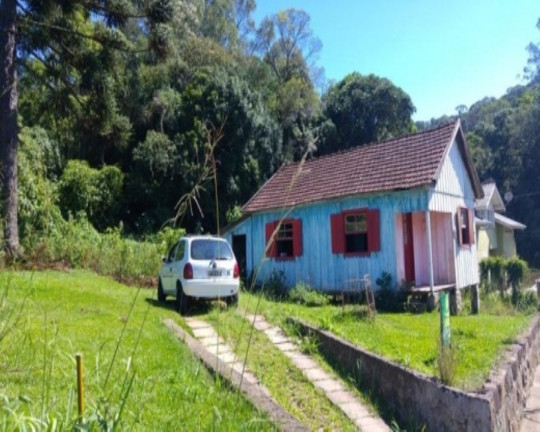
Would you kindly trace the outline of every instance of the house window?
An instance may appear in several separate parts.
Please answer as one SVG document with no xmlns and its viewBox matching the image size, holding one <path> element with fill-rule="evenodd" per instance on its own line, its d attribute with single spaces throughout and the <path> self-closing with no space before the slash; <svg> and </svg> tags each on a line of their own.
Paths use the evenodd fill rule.
<svg viewBox="0 0 540 432">
<path fill-rule="evenodd" d="M 459 207 L 457 213 L 457 224 L 458 242 L 460 246 L 469 246 L 474 243 L 474 232 L 473 228 L 474 222 L 474 213 L 467 208 L 463 208 Z"/>
<path fill-rule="evenodd" d="M 279 227 L 277 233 L 276 245 L 277 253 L 277 257 L 290 257 L 294 256 L 293 239 L 293 223 L 282 223 Z"/>
<path fill-rule="evenodd" d="M 368 252 L 368 243 L 367 220 L 365 211 L 360 213 L 345 214 L 345 253 Z"/>
<path fill-rule="evenodd" d="M 281 259 L 289 259 L 302 255 L 302 224 L 300 219 L 287 219 L 281 221 L 279 220 L 273 221 L 266 224 L 266 256 Z"/>
<path fill-rule="evenodd" d="M 346 255 L 363 255 L 372 253 L 380 250 L 380 232 L 379 211 L 375 209 L 357 209 L 331 215 L 331 230 L 332 252 L 336 254 L 340 253 Z"/>
</svg>

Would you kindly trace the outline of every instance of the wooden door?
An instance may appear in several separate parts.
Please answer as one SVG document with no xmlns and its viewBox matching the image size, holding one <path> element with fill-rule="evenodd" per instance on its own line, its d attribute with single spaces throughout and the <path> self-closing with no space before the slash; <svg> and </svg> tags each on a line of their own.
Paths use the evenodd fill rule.
<svg viewBox="0 0 540 432">
<path fill-rule="evenodd" d="M 412 213 L 403 214 L 403 230 L 404 256 L 405 278 L 405 282 L 414 282 L 415 278 L 414 253 L 414 249 L 412 217 Z"/>
</svg>

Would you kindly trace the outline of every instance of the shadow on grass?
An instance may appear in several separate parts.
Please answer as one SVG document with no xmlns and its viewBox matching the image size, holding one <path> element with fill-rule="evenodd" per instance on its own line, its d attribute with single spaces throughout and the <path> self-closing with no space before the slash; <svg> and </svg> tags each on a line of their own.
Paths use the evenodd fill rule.
<svg viewBox="0 0 540 432">
<path fill-rule="evenodd" d="M 187 314 L 184 316 L 200 316 L 208 314 L 213 308 L 219 307 L 228 308 L 225 306 L 225 301 L 213 300 L 214 301 L 195 300 L 191 300 L 191 304 Z M 160 302 L 154 298 L 148 297 L 144 300 L 153 307 L 161 308 L 167 310 L 173 311 L 177 311 L 176 302 L 174 298 L 170 298 L 163 302 Z"/>
</svg>

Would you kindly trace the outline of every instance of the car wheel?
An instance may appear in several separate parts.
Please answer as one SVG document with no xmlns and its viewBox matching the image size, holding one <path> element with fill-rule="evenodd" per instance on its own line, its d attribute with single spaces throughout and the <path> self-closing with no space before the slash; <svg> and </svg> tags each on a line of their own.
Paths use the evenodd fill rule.
<svg viewBox="0 0 540 432">
<path fill-rule="evenodd" d="M 166 298 L 166 294 L 164 293 L 162 284 L 161 279 L 159 279 L 157 289 L 157 296 L 158 302 L 162 302 L 161 303 L 165 302 Z"/>
<path fill-rule="evenodd" d="M 176 300 L 176 304 L 178 312 L 182 315 L 186 315 L 187 312 L 189 308 L 189 297 L 185 295 L 182 288 L 180 284 L 177 285 Z"/>
<path fill-rule="evenodd" d="M 226 298 L 227 305 L 229 306 L 236 307 L 238 304 L 238 294 L 236 294 Z"/>
</svg>

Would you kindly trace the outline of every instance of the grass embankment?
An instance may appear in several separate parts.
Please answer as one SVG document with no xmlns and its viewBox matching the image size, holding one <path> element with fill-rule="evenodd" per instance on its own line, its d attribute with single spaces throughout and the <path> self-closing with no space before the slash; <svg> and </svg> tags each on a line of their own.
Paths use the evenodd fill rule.
<svg viewBox="0 0 540 432">
<path fill-rule="evenodd" d="M 201 318 L 208 320 L 236 353 L 240 361 L 246 360 L 246 365 L 269 390 L 278 403 L 312 430 L 357 430 L 356 426 L 338 409 L 331 403 L 321 391 L 315 388 L 290 359 L 274 346 L 263 333 L 252 329 L 251 324 L 240 315 L 239 311 L 231 310 L 221 311 L 217 307 Z"/>
<path fill-rule="evenodd" d="M 273 426 L 242 397 L 223 383 L 211 376 L 185 345 L 181 344 L 161 323 L 163 318 L 171 318 L 182 324 L 182 320 L 174 310 L 157 305 L 154 291 L 134 289 L 86 271 L 60 272 L 47 271 L 42 273 L 16 272 L 0 272 L 0 295 L 8 287 L 7 302 L 0 303 L 0 393 L 9 399 L 0 399 L 0 424 L 14 430 L 33 424 L 44 430 L 56 420 L 61 429 L 72 429 L 76 413 L 76 381 L 74 355 L 79 352 L 83 354 L 85 369 L 86 421 L 93 424 L 92 430 L 99 429 L 98 421 L 112 423 L 125 401 L 119 429 L 154 430 L 273 430 Z M 23 311 L 15 327 L 2 339 L 2 330 L 6 323 L 14 323 L 19 310 Z"/>
<path fill-rule="evenodd" d="M 259 313 L 263 313 L 270 322 L 286 327 L 284 323 L 287 316 L 296 317 L 328 330 L 349 341 L 410 368 L 432 376 L 438 376 L 437 359 L 440 320 L 438 312 L 420 314 L 400 313 L 378 313 L 374 320 L 367 317 L 359 306 L 328 305 L 313 307 L 287 302 L 275 302 L 262 297 Z M 462 389 L 471 390 L 480 387 L 503 352 L 530 323 L 532 315 L 517 313 L 505 308 L 499 308 L 490 314 L 487 310 L 478 315 L 451 316 L 452 343 L 457 351 L 457 360 L 454 385 Z M 240 304 L 253 312 L 256 304 L 255 294 L 243 293 Z"/>
</svg>

